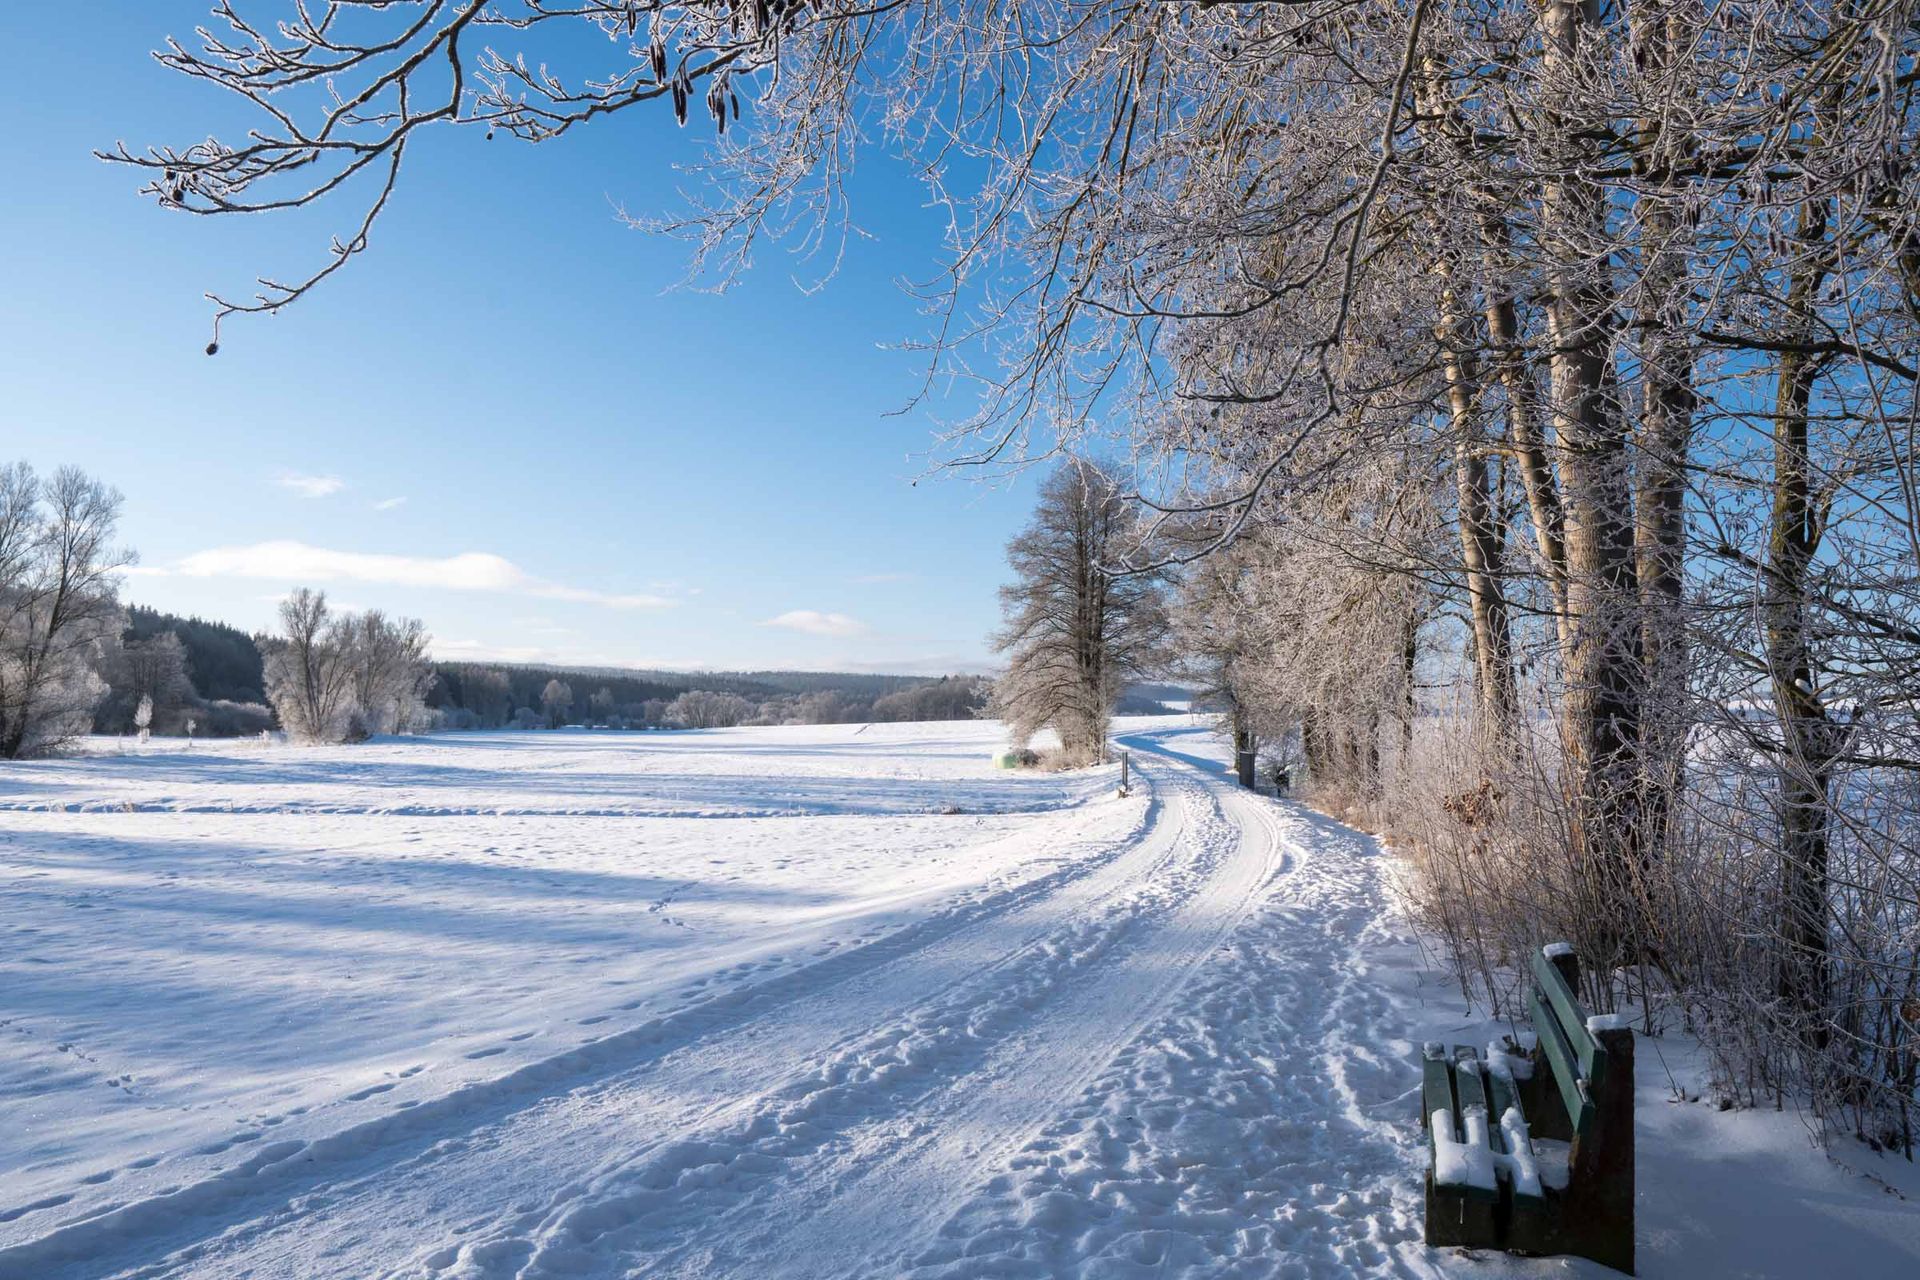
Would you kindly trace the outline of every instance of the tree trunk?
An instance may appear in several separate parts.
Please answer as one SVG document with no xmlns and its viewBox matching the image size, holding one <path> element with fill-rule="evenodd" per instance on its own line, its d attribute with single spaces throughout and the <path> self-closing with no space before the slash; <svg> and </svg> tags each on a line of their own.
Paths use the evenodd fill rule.
<svg viewBox="0 0 1920 1280">
<path fill-rule="evenodd" d="M 1318 711 L 1310 706 L 1302 713 L 1301 726 L 1303 755 L 1309 778 L 1316 784 L 1327 781 L 1331 773 L 1331 753 Z"/>
<path fill-rule="evenodd" d="M 1636 313 L 1641 332 L 1642 401 L 1635 538 L 1637 575 L 1642 598 L 1641 644 L 1645 675 L 1642 754 L 1645 821 L 1649 849 L 1659 851 L 1667 844 L 1672 806 L 1683 776 L 1689 716 L 1686 705 L 1687 667 L 1683 603 L 1687 530 L 1685 509 L 1694 397 L 1692 347 L 1686 335 L 1686 281 L 1692 243 L 1673 184 L 1683 142 L 1654 118 L 1640 124 L 1650 142 L 1641 175 L 1648 188 L 1637 205 L 1641 245 L 1640 292 Z M 1656 3 L 1634 33 L 1636 62 L 1649 82 L 1668 76 L 1684 45 L 1673 6 Z"/>
<path fill-rule="evenodd" d="M 1811 1048 L 1824 1047 L 1829 1016 L 1828 910 L 1830 787 L 1836 736 L 1824 705 L 1810 635 L 1814 614 L 1810 573 L 1824 533 L 1825 509 L 1815 483 L 1810 448 L 1810 401 L 1820 369 L 1818 358 L 1799 351 L 1780 355 L 1774 422 L 1774 468 L 1765 610 L 1767 667 L 1784 742 L 1777 766 L 1780 781 L 1782 953 L 1777 992 L 1798 1020 Z M 1815 199 L 1803 204 L 1796 236 L 1801 252 L 1789 283 L 1787 307 L 1793 338 L 1808 337 L 1814 296 L 1826 274 L 1827 202 Z"/>
<path fill-rule="evenodd" d="M 1606 123 L 1579 118 L 1595 96 L 1584 91 L 1583 41 L 1601 41 L 1602 9 L 1596 0 L 1548 0 L 1543 12 L 1545 94 L 1550 102 L 1542 138 L 1560 149 L 1563 163 L 1544 187 L 1541 239 L 1551 255 L 1548 318 L 1551 343 L 1550 404 L 1562 465 L 1570 641 L 1566 658 L 1562 725 L 1574 858 L 1596 917 L 1594 944 L 1614 954 L 1596 956 L 1605 967 L 1627 958 L 1637 929 L 1642 839 L 1640 744 L 1641 695 L 1640 612 L 1635 570 L 1632 485 L 1627 435 L 1611 364 L 1616 296 L 1608 270 L 1606 206 L 1602 190 L 1581 174 L 1580 133 Z"/>
<path fill-rule="evenodd" d="M 1510 621 L 1502 577 L 1502 535 L 1495 515 L 1489 479 L 1488 450 L 1475 407 L 1476 372 L 1469 353 L 1472 338 L 1450 283 L 1441 290 L 1441 321 L 1436 331 L 1441 347 L 1455 451 L 1458 528 L 1470 604 L 1477 687 L 1483 728 L 1502 744 L 1512 741 L 1517 720 Z"/>
<path fill-rule="evenodd" d="M 1421 612 L 1418 607 L 1409 607 L 1406 616 L 1402 651 L 1403 697 L 1401 736 L 1401 768 L 1404 774 L 1411 757 L 1417 712 L 1416 687 L 1416 670 L 1419 650 L 1418 646 Z"/>
<path fill-rule="evenodd" d="M 1490 293 L 1485 307 L 1488 332 L 1506 404 L 1507 447 L 1519 471 L 1540 558 L 1554 605 L 1557 637 L 1563 661 L 1572 641 L 1568 620 L 1564 517 L 1558 486 L 1548 459 L 1539 413 L 1539 389 L 1519 341 L 1517 307 L 1511 295 Z M 1494 272 L 1505 269 L 1494 250 L 1503 250 L 1508 238 L 1505 224 L 1489 219 L 1485 237 L 1491 247 L 1488 255 L 1490 279 L 1502 278 Z"/>
<path fill-rule="evenodd" d="M 1248 790 L 1256 789 L 1257 740 L 1253 731 L 1246 723 L 1240 710 L 1236 708 L 1233 719 L 1233 740 L 1236 774 L 1240 785 Z"/>
</svg>

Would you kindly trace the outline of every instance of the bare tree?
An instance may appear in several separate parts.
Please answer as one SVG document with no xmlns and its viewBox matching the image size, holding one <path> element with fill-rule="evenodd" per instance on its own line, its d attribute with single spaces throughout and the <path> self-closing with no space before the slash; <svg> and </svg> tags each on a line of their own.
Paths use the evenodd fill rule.
<svg viewBox="0 0 1920 1280">
<path fill-rule="evenodd" d="M 314 743 L 339 743 L 349 736 L 356 707 L 349 621 L 335 617 L 327 607 L 325 593 L 300 588 L 289 595 L 280 608 L 282 634 L 273 640 L 266 658 L 266 692 L 284 728 L 295 741 Z"/>
<path fill-rule="evenodd" d="M 994 642 L 1010 663 L 994 689 L 993 708 L 1020 746 L 1045 726 L 1056 730 L 1067 762 L 1081 764 L 1104 760 L 1110 717 L 1126 680 L 1151 676 L 1163 656 L 1164 602 L 1156 574 L 1115 572 L 1138 547 L 1141 522 L 1117 471 L 1094 462 L 1069 459 L 1044 480 L 1033 520 L 1009 543 L 1008 558 L 1017 580 L 1000 591 L 1005 624 Z"/>
<path fill-rule="evenodd" d="M 0 467 L 0 759 L 44 753 L 89 730 L 94 708 L 108 690 L 95 671 L 105 647 L 122 625 L 115 574 L 132 556 L 112 546 L 121 502 L 118 492 L 72 467 L 63 467 L 44 483 L 23 463 Z"/>
<path fill-rule="evenodd" d="M 428 655 L 429 636 L 419 619 L 391 619 L 377 609 L 344 620 L 351 668 L 356 736 L 409 731 L 418 723 L 424 710 L 424 700 L 434 678 Z"/>
<path fill-rule="evenodd" d="M 541 693 L 541 704 L 550 728 L 558 729 L 564 726 L 573 701 L 573 693 L 569 685 L 554 677 L 548 681 Z"/>
<path fill-rule="evenodd" d="M 410 731 L 424 714 L 424 698 L 434 678 L 427 651 L 429 637 L 418 619 L 389 619 L 382 611 L 337 615 L 328 608 L 324 593 L 301 588 L 281 604 L 282 635 L 267 642 L 266 691 L 283 726 L 296 741 L 326 743 L 361 740 L 373 734 Z"/>
</svg>

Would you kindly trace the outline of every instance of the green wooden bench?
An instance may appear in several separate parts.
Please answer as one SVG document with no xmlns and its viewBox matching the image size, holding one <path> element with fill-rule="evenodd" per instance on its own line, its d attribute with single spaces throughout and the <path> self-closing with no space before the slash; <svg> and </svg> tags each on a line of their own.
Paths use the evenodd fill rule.
<svg viewBox="0 0 1920 1280">
<path fill-rule="evenodd" d="M 1589 1017 L 1577 1000 L 1578 961 L 1567 944 L 1555 944 L 1533 955 L 1532 1044 L 1491 1045 L 1484 1057 L 1471 1046 L 1426 1045 L 1423 1053 L 1422 1112 L 1432 1155 L 1426 1179 L 1426 1241 L 1433 1246 L 1495 1247 L 1526 1254 L 1573 1254 L 1633 1274 L 1634 1148 L 1633 1034 L 1615 1016 Z M 1551 1144 L 1567 1144 L 1564 1165 Z"/>
</svg>

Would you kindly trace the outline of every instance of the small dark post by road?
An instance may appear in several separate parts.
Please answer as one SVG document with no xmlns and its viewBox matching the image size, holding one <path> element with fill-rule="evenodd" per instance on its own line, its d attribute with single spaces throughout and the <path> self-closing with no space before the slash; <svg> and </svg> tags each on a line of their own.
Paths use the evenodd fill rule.
<svg viewBox="0 0 1920 1280">
<path fill-rule="evenodd" d="M 1120 774 L 1119 792 L 1123 797 L 1129 793 L 1130 781 L 1130 751 L 1122 750 L 1120 754 Z"/>
<path fill-rule="evenodd" d="M 1257 740 L 1252 730 L 1240 724 L 1237 715 L 1233 733 L 1236 770 L 1240 784 L 1244 789 L 1257 790 L 1255 771 L 1257 760 Z"/>
</svg>

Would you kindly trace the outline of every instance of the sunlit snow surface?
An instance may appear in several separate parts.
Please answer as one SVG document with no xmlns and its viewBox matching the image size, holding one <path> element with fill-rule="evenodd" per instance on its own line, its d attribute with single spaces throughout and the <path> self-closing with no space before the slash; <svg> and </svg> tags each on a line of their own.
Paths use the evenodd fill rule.
<svg viewBox="0 0 1920 1280">
<path fill-rule="evenodd" d="M 1054 775 L 994 770 L 995 724 L 836 726 L 679 734 L 469 733 L 317 751 L 238 743 L 94 743 L 76 759 L 0 767 L 0 1277 L 1034 1276 L 1183 1277 L 1584 1274 L 1583 1264 L 1435 1254 L 1420 1245 L 1416 1046 L 1423 1040 L 1489 1041 L 1392 909 L 1392 859 L 1369 839 L 1303 810 L 1234 791 L 1212 735 L 1183 718 L 1126 722 L 1137 787 L 1117 799 L 1115 768 Z M 1823 1249 L 1859 1262 L 1851 1274 L 1907 1274 L 1920 1259 L 1914 1205 L 1809 1153 L 1792 1120 L 1668 1103 L 1659 1056 L 1642 1042 L 1642 1274 L 1791 1275 Z M 1698 1054 L 1668 1042 L 1684 1075 Z"/>
</svg>

